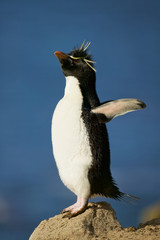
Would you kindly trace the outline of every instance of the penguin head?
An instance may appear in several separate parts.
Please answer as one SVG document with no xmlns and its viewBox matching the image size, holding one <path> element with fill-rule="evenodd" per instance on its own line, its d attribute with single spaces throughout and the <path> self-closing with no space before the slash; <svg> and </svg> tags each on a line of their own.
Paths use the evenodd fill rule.
<svg viewBox="0 0 160 240">
<path fill-rule="evenodd" d="M 64 77 L 72 76 L 76 77 L 80 82 L 84 80 L 85 79 L 91 79 L 95 78 L 95 70 L 93 66 L 93 62 L 90 54 L 87 53 L 87 49 L 90 44 L 91 43 L 86 43 L 88 44 L 81 44 L 83 45 L 79 48 L 75 48 L 69 53 L 68 54 L 58 51 L 55 52 L 56 57 L 59 59 L 63 73 L 66 76 Z"/>
</svg>

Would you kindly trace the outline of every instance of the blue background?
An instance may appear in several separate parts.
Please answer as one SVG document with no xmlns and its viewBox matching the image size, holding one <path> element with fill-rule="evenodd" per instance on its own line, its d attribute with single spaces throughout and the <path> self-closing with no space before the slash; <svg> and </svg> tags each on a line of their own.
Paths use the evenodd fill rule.
<svg viewBox="0 0 160 240">
<path fill-rule="evenodd" d="M 133 225 L 137 226 L 141 210 L 146 206 L 160 200 L 160 161 L 159 140 L 160 104 L 159 100 L 160 82 L 160 1 L 152 0 L 84 0 L 78 1 L 72 0 L 64 1 L 38 0 L 33 1 L 13 0 L 0 0 L 0 127 L 0 209 L 0 239 L 13 239 L 18 240 L 27 239 L 40 221 L 58 214 L 62 209 L 75 201 L 76 197 L 60 181 L 52 153 L 51 137 L 50 133 L 52 114 L 57 103 L 63 95 L 65 82 L 59 63 L 53 52 L 57 50 L 69 53 L 74 46 L 82 44 L 83 40 L 91 41 L 90 51 L 96 61 L 97 77 L 97 91 L 101 101 L 113 99 L 133 97 L 143 100 L 148 106 L 145 110 L 131 113 L 113 120 L 108 125 L 110 139 L 112 163 L 112 173 L 122 192 L 138 196 L 142 199 L 134 205 L 103 198 L 94 199 L 94 201 L 104 200 L 110 202 L 116 211 L 119 220 L 124 227 Z"/>
</svg>

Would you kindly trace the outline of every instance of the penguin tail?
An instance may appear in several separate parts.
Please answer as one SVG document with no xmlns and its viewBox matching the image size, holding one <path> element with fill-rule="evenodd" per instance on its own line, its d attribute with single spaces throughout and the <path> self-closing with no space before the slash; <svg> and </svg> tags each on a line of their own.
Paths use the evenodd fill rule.
<svg viewBox="0 0 160 240">
<path fill-rule="evenodd" d="M 128 202 L 132 204 L 135 204 L 135 200 L 136 201 L 140 200 L 140 198 L 135 196 L 124 193 L 123 192 L 122 197 L 121 199 L 126 202 Z"/>
<path fill-rule="evenodd" d="M 116 184 L 113 179 L 112 179 L 110 183 L 107 187 L 106 189 L 105 187 L 104 193 L 105 197 L 110 198 L 117 200 L 121 200 L 123 199 L 125 194 L 119 190 L 118 186 Z"/>
<path fill-rule="evenodd" d="M 113 195 L 110 197 L 116 200 L 122 201 L 128 203 L 133 204 L 133 206 L 136 202 L 136 201 L 140 200 L 140 198 L 132 195 L 130 195 L 119 191 L 116 193 L 117 194 L 113 196 Z"/>
<path fill-rule="evenodd" d="M 135 204 L 135 201 L 139 201 L 137 200 L 141 199 L 135 196 L 124 193 L 120 191 L 117 185 L 113 182 L 113 183 L 110 187 L 109 192 L 107 188 L 107 191 L 105 191 L 105 196 L 113 199 L 131 203 L 131 204 Z"/>
</svg>

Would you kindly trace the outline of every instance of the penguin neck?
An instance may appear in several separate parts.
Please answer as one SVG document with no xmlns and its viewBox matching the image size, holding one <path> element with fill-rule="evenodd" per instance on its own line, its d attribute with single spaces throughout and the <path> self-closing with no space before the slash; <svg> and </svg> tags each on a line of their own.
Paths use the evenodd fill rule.
<svg viewBox="0 0 160 240">
<path fill-rule="evenodd" d="M 87 81 L 82 81 L 85 82 L 84 86 L 80 85 L 80 83 L 78 79 L 76 77 L 72 76 L 67 76 L 66 79 L 66 83 L 64 96 L 70 96 L 74 98 L 74 99 L 78 99 L 82 102 L 84 107 L 90 108 L 95 107 L 99 105 L 99 100 L 96 92 L 95 85 L 96 84 L 87 84 L 86 86 Z"/>
<path fill-rule="evenodd" d="M 79 98 L 81 99 L 83 98 L 82 93 L 80 88 L 78 79 L 76 77 L 72 76 L 67 76 L 66 79 L 66 84 L 65 89 L 64 96 L 68 96 L 69 95 L 75 98 Z"/>
</svg>

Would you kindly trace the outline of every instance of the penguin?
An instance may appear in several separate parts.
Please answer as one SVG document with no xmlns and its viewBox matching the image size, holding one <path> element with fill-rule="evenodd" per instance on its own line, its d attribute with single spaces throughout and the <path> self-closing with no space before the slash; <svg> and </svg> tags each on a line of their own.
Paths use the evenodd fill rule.
<svg viewBox="0 0 160 240">
<path fill-rule="evenodd" d="M 52 139 L 53 153 L 60 177 L 65 186 L 73 192 L 77 197 L 76 203 L 64 209 L 61 213 L 65 213 L 65 217 L 71 218 L 78 215 L 86 210 L 89 198 L 97 196 L 102 196 L 119 200 L 125 197 L 134 197 L 120 191 L 112 176 L 110 168 L 110 151 L 108 134 L 106 124 L 114 118 L 123 114 L 145 108 L 146 106 L 144 102 L 134 98 L 113 100 L 100 103 L 96 90 L 96 71 L 94 67 L 94 62 L 91 55 L 88 52 L 89 43 L 83 44 L 79 47 L 77 47 L 67 54 L 57 50 L 54 54 L 60 62 L 62 71 L 66 79 L 66 83 L 63 97 L 58 103 L 53 114 L 51 131 Z"/>
</svg>

